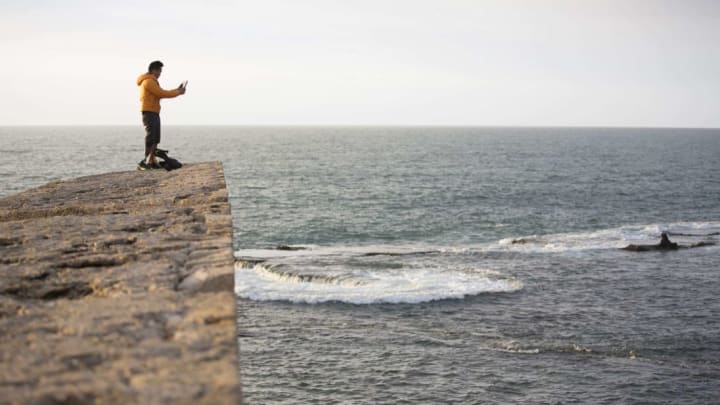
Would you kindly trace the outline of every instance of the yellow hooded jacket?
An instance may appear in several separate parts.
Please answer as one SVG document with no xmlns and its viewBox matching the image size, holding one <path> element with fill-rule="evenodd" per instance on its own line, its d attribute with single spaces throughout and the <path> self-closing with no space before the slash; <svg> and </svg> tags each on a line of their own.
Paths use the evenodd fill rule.
<svg viewBox="0 0 720 405">
<path fill-rule="evenodd" d="M 180 95 L 180 89 L 166 90 L 162 89 L 154 75 L 150 73 L 145 73 L 147 74 L 140 75 L 137 80 L 137 85 L 140 86 L 140 91 L 141 111 L 160 112 L 160 98 L 172 98 Z"/>
</svg>

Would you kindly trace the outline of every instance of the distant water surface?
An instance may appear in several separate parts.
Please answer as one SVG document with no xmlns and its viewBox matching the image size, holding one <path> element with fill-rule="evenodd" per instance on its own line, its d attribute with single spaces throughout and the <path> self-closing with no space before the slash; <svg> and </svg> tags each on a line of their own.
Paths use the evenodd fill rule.
<svg viewBox="0 0 720 405">
<path fill-rule="evenodd" d="M 318 128 L 164 127 L 162 146 L 182 161 L 223 160 L 233 210 L 243 389 L 248 404 L 339 403 L 713 403 L 720 395 L 720 276 L 720 249 L 717 245 L 667 252 L 629 252 L 619 249 L 627 244 L 656 244 L 662 231 L 682 245 L 720 242 L 720 131 L 683 129 L 464 128 Z M 138 127 L 0 127 L 0 195 L 6 195 L 53 180 L 133 168 L 142 155 L 142 129 Z"/>
</svg>

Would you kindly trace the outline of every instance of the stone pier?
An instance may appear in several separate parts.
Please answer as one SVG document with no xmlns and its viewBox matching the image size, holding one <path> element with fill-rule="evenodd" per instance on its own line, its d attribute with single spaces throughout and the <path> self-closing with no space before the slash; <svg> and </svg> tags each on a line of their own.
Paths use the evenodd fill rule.
<svg viewBox="0 0 720 405">
<path fill-rule="evenodd" d="M 240 391 L 233 270 L 231 211 L 221 162 L 191 164 L 172 172 L 161 170 L 109 173 L 53 183 L 0 199 L 0 403 L 124 403 L 143 404 L 160 403 L 227 404 L 240 403 Z"/>
</svg>

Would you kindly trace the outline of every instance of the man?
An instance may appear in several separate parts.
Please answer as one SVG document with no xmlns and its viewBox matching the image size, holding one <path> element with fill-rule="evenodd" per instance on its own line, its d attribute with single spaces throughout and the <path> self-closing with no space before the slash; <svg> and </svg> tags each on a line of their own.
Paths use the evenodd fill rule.
<svg viewBox="0 0 720 405">
<path fill-rule="evenodd" d="M 182 83 L 177 89 L 169 90 L 165 90 L 160 87 L 158 80 L 162 72 L 163 63 L 159 61 L 155 61 L 149 64 L 148 72 L 139 76 L 137 80 L 137 85 L 140 86 L 140 94 L 142 118 L 146 131 L 145 144 L 145 158 L 138 164 L 138 170 L 143 170 L 159 168 L 156 157 L 156 151 L 160 140 L 161 126 L 159 113 L 161 108 L 160 103 L 160 98 L 173 98 L 186 93 L 186 86 Z"/>
</svg>

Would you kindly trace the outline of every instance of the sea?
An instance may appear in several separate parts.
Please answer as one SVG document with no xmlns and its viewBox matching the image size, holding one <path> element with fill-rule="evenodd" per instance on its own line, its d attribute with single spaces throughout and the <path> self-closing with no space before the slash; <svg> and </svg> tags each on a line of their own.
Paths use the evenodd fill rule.
<svg viewBox="0 0 720 405">
<path fill-rule="evenodd" d="M 244 401 L 249 404 L 417 404 L 718 403 L 720 388 L 720 129 L 441 127 L 246 127 L 164 126 L 161 146 L 182 162 L 222 160 L 232 205 L 241 379 Z M 0 127 L 0 197 L 52 181 L 119 170 L 134 170 L 143 153 L 143 128 L 139 125 L 112 127 Z M 622 250 L 627 245 L 657 244 L 663 232 L 682 247 L 678 250 L 641 252 Z"/>
</svg>

